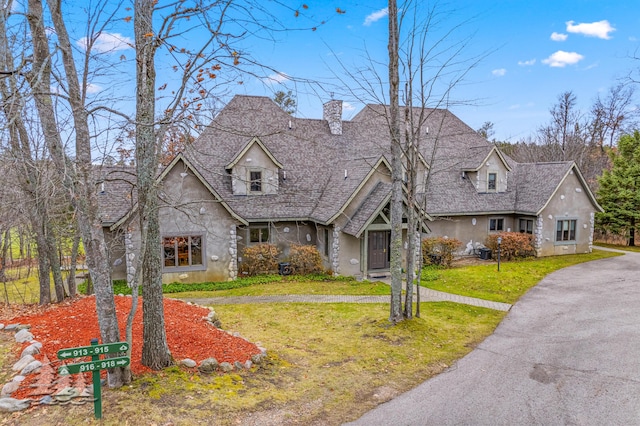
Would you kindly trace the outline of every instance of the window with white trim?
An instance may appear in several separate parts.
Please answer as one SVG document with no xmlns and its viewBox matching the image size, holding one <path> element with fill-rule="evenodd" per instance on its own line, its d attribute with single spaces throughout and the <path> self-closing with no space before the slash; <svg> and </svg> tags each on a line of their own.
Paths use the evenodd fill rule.
<svg viewBox="0 0 640 426">
<path fill-rule="evenodd" d="M 203 260 L 204 254 L 203 237 L 199 235 L 191 236 L 179 236 L 163 237 L 162 241 L 163 247 L 163 266 L 165 270 L 173 268 L 200 269 L 204 266 Z"/>
<path fill-rule="evenodd" d="M 262 171 L 258 170 L 249 170 L 249 189 L 251 193 L 262 193 Z"/>
<path fill-rule="evenodd" d="M 556 233 L 556 242 L 568 242 L 576 240 L 576 236 L 577 220 L 573 219 L 567 219 L 563 220 L 557 220 Z"/>
<path fill-rule="evenodd" d="M 497 173 L 493 172 L 489 172 L 491 173 L 488 173 L 487 186 L 487 190 L 490 191 L 496 191 L 497 187 Z"/>
</svg>

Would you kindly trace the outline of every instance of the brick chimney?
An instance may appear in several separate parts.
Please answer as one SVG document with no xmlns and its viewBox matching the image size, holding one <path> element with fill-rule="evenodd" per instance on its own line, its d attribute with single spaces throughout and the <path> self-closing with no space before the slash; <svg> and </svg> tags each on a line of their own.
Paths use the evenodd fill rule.
<svg viewBox="0 0 640 426">
<path fill-rule="evenodd" d="M 328 123 L 331 134 L 336 135 L 342 135 L 342 118 L 341 120 L 342 112 L 342 100 L 333 100 L 333 99 L 323 104 L 323 119 L 327 121 Z"/>
</svg>

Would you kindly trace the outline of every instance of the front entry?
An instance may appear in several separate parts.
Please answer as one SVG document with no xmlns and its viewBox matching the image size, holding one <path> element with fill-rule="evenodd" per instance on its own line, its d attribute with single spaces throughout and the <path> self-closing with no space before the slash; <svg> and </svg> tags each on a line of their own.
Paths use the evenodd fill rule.
<svg viewBox="0 0 640 426">
<path fill-rule="evenodd" d="M 390 244 L 390 231 L 369 231 L 368 236 L 368 269 L 374 270 L 379 269 L 388 269 L 390 265 L 389 242 Z"/>
</svg>

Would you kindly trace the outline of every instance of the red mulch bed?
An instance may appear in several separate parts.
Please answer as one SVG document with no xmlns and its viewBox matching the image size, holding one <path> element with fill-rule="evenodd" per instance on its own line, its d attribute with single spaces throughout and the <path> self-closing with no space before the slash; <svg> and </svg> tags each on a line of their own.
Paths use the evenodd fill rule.
<svg viewBox="0 0 640 426">
<path fill-rule="evenodd" d="M 209 313 L 208 309 L 177 300 L 164 299 L 165 326 L 168 346 L 173 358 L 177 361 L 188 358 L 198 362 L 211 357 L 221 362 L 244 362 L 250 359 L 252 355 L 260 353 L 260 349 L 254 344 L 218 329 L 202 318 Z M 55 369 L 60 365 L 57 361 L 57 351 L 64 348 L 83 346 L 89 346 L 91 338 L 100 338 L 94 296 L 78 297 L 58 304 L 41 307 L 29 307 L 19 312 L 0 311 L 0 322 L 7 324 L 18 323 L 32 325 L 30 330 L 35 340 L 44 344 L 41 353 L 35 357 L 42 360 L 46 354 Z M 135 316 L 132 335 L 131 370 L 134 375 L 152 371 L 141 364 L 142 342 L 142 297 Z M 121 341 L 125 340 L 126 319 L 131 306 L 131 297 L 115 296 Z M 28 343 L 16 347 L 17 357 Z M 82 362 L 90 360 L 89 358 L 83 358 L 74 362 Z"/>
</svg>

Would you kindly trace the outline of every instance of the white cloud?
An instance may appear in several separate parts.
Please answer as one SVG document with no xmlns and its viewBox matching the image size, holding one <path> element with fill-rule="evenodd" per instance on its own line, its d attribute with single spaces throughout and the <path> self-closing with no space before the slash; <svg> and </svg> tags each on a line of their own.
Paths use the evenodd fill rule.
<svg viewBox="0 0 640 426">
<path fill-rule="evenodd" d="M 98 53 L 112 52 L 130 49 L 134 48 L 134 41 L 130 38 L 117 33 L 101 33 L 97 38 L 92 46 L 92 50 Z M 81 48 L 86 49 L 88 44 L 88 39 L 85 36 L 77 41 L 77 43 Z"/>
<path fill-rule="evenodd" d="M 87 92 L 88 94 L 92 94 L 100 92 L 102 89 L 102 87 L 101 86 L 90 83 L 87 86 Z"/>
<path fill-rule="evenodd" d="M 522 61 L 518 61 L 518 65 L 521 66 L 531 66 L 535 64 L 536 63 L 536 59 L 532 59 L 530 60 Z"/>
<path fill-rule="evenodd" d="M 343 101 L 343 110 L 346 111 L 351 111 L 355 110 L 355 106 L 350 103 L 345 101 L 344 103 Z"/>
<path fill-rule="evenodd" d="M 290 78 L 287 74 L 281 72 L 277 72 L 277 73 L 272 74 L 263 79 L 264 82 L 268 84 L 281 83 L 282 83 L 291 79 Z"/>
<path fill-rule="evenodd" d="M 500 69 L 496 69 L 492 71 L 492 74 L 495 76 L 501 77 L 507 74 L 507 70 L 503 68 Z"/>
<path fill-rule="evenodd" d="M 384 8 L 372 13 L 366 17 L 364 22 L 363 25 L 365 26 L 369 26 L 373 23 L 377 22 L 378 20 L 382 19 L 387 16 L 388 16 L 388 8 Z"/>
<path fill-rule="evenodd" d="M 575 64 L 584 58 L 584 56 L 575 52 L 566 52 L 561 50 L 554 53 L 546 59 L 542 60 L 543 63 L 548 65 L 552 67 L 565 67 L 566 65 L 570 65 Z"/>
<path fill-rule="evenodd" d="M 616 30 L 610 24 L 607 20 L 603 20 L 598 22 L 588 23 L 580 23 L 574 25 L 574 21 L 570 21 L 566 22 L 566 30 L 571 33 L 581 34 L 590 37 L 595 37 L 603 39 L 609 39 L 612 37 L 608 34 Z"/>
<path fill-rule="evenodd" d="M 555 32 L 553 32 L 550 37 L 551 40 L 556 41 L 564 41 L 569 37 L 567 36 L 569 35 Z"/>
</svg>

